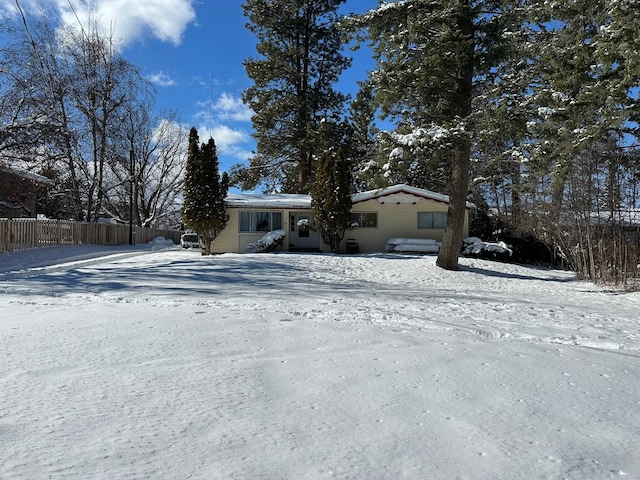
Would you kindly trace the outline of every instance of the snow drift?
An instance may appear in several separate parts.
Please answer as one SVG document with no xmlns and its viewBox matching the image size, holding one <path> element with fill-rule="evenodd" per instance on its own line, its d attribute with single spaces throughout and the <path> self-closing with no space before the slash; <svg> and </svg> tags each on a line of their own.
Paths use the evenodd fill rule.
<svg viewBox="0 0 640 480">
<path fill-rule="evenodd" d="M 640 478 L 640 403 L 640 294 L 622 294 L 577 281 L 567 272 L 462 257 L 458 273 L 435 268 L 435 256 L 380 254 L 370 255 L 230 254 L 204 258 L 196 251 L 182 249 L 62 247 L 0 254 L 0 478 L 306 479 L 591 479 Z"/>
</svg>

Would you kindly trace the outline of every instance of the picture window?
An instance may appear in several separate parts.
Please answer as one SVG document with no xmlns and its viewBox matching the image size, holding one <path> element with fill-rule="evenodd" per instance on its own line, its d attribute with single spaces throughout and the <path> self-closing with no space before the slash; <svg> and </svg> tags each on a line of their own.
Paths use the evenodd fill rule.
<svg viewBox="0 0 640 480">
<path fill-rule="evenodd" d="M 283 228 L 282 227 L 282 212 L 257 211 L 240 211 L 239 220 L 239 232 L 266 232 Z"/>
</svg>

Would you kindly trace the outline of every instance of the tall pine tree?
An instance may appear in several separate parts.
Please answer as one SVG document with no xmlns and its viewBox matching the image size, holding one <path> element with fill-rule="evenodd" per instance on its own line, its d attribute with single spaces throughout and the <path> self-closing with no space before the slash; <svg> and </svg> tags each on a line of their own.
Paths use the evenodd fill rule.
<svg viewBox="0 0 640 480">
<path fill-rule="evenodd" d="M 319 162 L 316 179 L 312 192 L 312 205 L 315 226 L 319 231 L 323 242 L 328 245 L 333 253 L 339 253 L 340 244 L 349 225 L 351 217 L 351 208 L 352 204 L 350 190 L 351 184 L 350 169 L 341 149 L 334 153 L 328 151 L 322 156 Z"/>
<path fill-rule="evenodd" d="M 359 82 L 360 88 L 349 109 L 349 121 L 351 128 L 351 132 L 349 144 L 350 148 L 351 168 L 354 186 L 356 191 L 365 191 L 375 188 L 389 186 L 385 183 L 380 181 L 380 177 L 383 175 L 380 160 L 380 155 L 377 136 L 379 132 L 376 122 L 376 109 L 373 91 L 367 82 Z"/>
<path fill-rule="evenodd" d="M 528 123 L 530 159 L 526 164 L 526 178 L 530 179 L 530 209 L 537 212 L 538 231 L 545 232 L 545 241 L 559 251 L 563 258 L 579 256 L 569 262 L 582 266 L 584 276 L 594 276 L 593 272 L 609 270 L 610 265 L 622 263 L 605 257 L 596 269 L 593 263 L 599 261 L 592 249 L 593 244 L 610 241 L 607 237 L 595 239 L 591 217 L 605 209 L 612 212 L 619 207 L 632 209 L 637 206 L 637 194 L 632 195 L 630 204 L 618 194 L 620 188 L 609 181 L 626 170 L 625 153 L 638 148 L 638 87 L 640 83 L 640 19 L 637 14 L 638 4 L 637 0 L 584 0 L 580 2 L 546 2 L 538 0 L 526 6 L 532 9 L 532 39 L 527 72 L 532 81 L 529 103 L 538 108 Z M 607 245 L 607 250 L 619 250 L 620 246 Z M 583 258 L 579 258 L 582 251 L 590 252 Z M 568 230 L 570 222 L 576 227 Z"/>
<path fill-rule="evenodd" d="M 640 38 L 637 34 L 640 22 L 636 13 L 638 2 L 610 0 L 585 0 L 581 2 L 536 2 L 536 51 L 529 56 L 534 59 L 528 69 L 530 78 L 535 79 L 530 102 L 537 106 L 538 115 L 530 120 L 530 132 L 535 144 L 532 166 L 537 167 L 539 173 L 546 173 L 552 187 L 550 213 L 560 215 L 568 177 L 573 169 L 580 167 L 573 163 L 603 139 L 615 136 L 622 140 L 625 135 L 638 137 L 638 86 L 640 82 Z"/>
<path fill-rule="evenodd" d="M 234 167 L 234 182 L 247 189 L 252 189 L 261 184 L 268 189 L 291 193 L 309 193 L 314 177 L 317 159 L 328 139 L 321 137 L 328 132 L 319 128 L 323 119 L 335 123 L 339 122 L 346 97 L 332 88 L 341 72 L 350 65 L 350 60 L 342 55 L 341 34 L 336 27 L 338 6 L 346 0 L 247 0 L 243 6 L 245 15 L 250 19 L 246 26 L 258 37 L 257 57 L 247 59 L 244 63 L 248 75 L 254 84 L 243 93 L 243 101 L 255 112 L 252 119 L 257 149 L 248 166 L 240 165 Z"/>
<path fill-rule="evenodd" d="M 383 116 L 396 123 L 398 130 L 392 136 L 410 158 L 417 159 L 426 152 L 429 157 L 440 160 L 448 182 L 447 192 L 450 197 L 445 233 L 437 264 L 444 269 L 457 269 L 465 219 L 466 201 L 469 191 L 469 171 L 472 142 L 475 132 L 474 104 L 486 76 L 501 62 L 510 42 L 508 32 L 513 26 L 512 20 L 521 2 L 505 0 L 446 0 L 439 2 L 420 0 L 405 0 L 383 3 L 377 8 L 344 24 L 366 31 L 377 64 L 369 79 L 375 93 L 376 102 Z M 423 168 L 423 175 L 428 175 L 428 170 Z"/>
<path fill-rule="evenodd" d="M 206 144 L 199 145 L 199 137 L 196 129 L 192 128 L 189 135 L 188 157 L 185 171 L 184 188 L 184 198 L 182 210 L 183 220 L 188 227 L 198 234 L 202 255 L 210 255 L 212 243 L 218 235 L 226 226 L 228 219 L 225 200 L 229 186 L 229 178 L 225 171 L 220 177 L 215 142 L 211 137 Z"/>
</svg>

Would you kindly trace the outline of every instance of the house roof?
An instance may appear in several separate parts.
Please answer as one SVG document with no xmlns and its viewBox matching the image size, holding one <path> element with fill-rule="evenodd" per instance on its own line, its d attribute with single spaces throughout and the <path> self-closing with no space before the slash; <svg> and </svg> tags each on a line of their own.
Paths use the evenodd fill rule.
<svg viewBox="0 0 640 480">
<path fill-rule="evenodd" d="M 269 194 L 240 193 L 236 194 L 229 194 L 226 199 L 228 207 L 243 208 L 286 208 L 311 209 L 311 196 L 306 194 Z M 403 184 L 395 185 L 395 186 L 358 193 L 352 195 L 352 203 L 358 203 L 373 199 L 381 199 L 385 197 L 390 197 L 390 201 L 395 201 L 404 195 L 409 195 L 447 204 L 449 203 L 449 197 L 435 192 L 410 186 Z M 467 202 L 467 208 L 476 208 L 472 203 Z M 382 204 L 385 200 L 379 200 Z"/>
<path fill-rule="evenodd" d="M 240 193 L 238 194 L 229 194 L 226 198 L 226 202 L 229 207 L 243 208 L 288 208 L 311 209 L 311 196 L 306 194 L 266 194 Z"/>
<path fill-rule="evenodd" d="M 591 212 L 590 215 L 592 225 L 598 225 L 602 226 L 607 225 L 611 225 L 636 228 L 640 227 L 640 209 L 620 209 L 622 210 L 612 211 L 605 210 L 597 212 Z"/>
<path fill-rule="evenodd" d="M 441 203 L 449 204 L 449 196 L 441 194 L 428 190 L 410 186 L 405 184 L 399 184 L 390 187 L 363 192 L 352 195 L 352 202 L 357 203 L 373 199 L 379 199 L 380 203 L 384 202 L 383 197 L 389 197 L 393 196 L 400 199 L 402 195 L 411 195 Z M 474 203 L 466 202 L 466 208 L 475 208 Z"/>
<path fill-rule="evenodd" d="M 7 173 L 27 179 L 44 185 L 53 185 L 54 183 L 52 180 L 44 176 L 19 168 L 12 166 L 4 165 L 0 165 L 0 171 L 3 171 Z"/>
</svg>

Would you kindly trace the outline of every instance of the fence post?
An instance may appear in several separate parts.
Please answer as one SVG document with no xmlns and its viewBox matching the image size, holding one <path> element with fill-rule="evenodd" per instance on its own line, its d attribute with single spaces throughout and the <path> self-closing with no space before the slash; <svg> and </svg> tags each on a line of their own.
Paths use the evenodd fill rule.
<svg viewBox="0 0 640 480">
<path fill-rule="evenodd" d="M 10 230 L 10 219 L 0 219 L 0 245 L 1 251 L 11 251 Z"/>
</svg>

